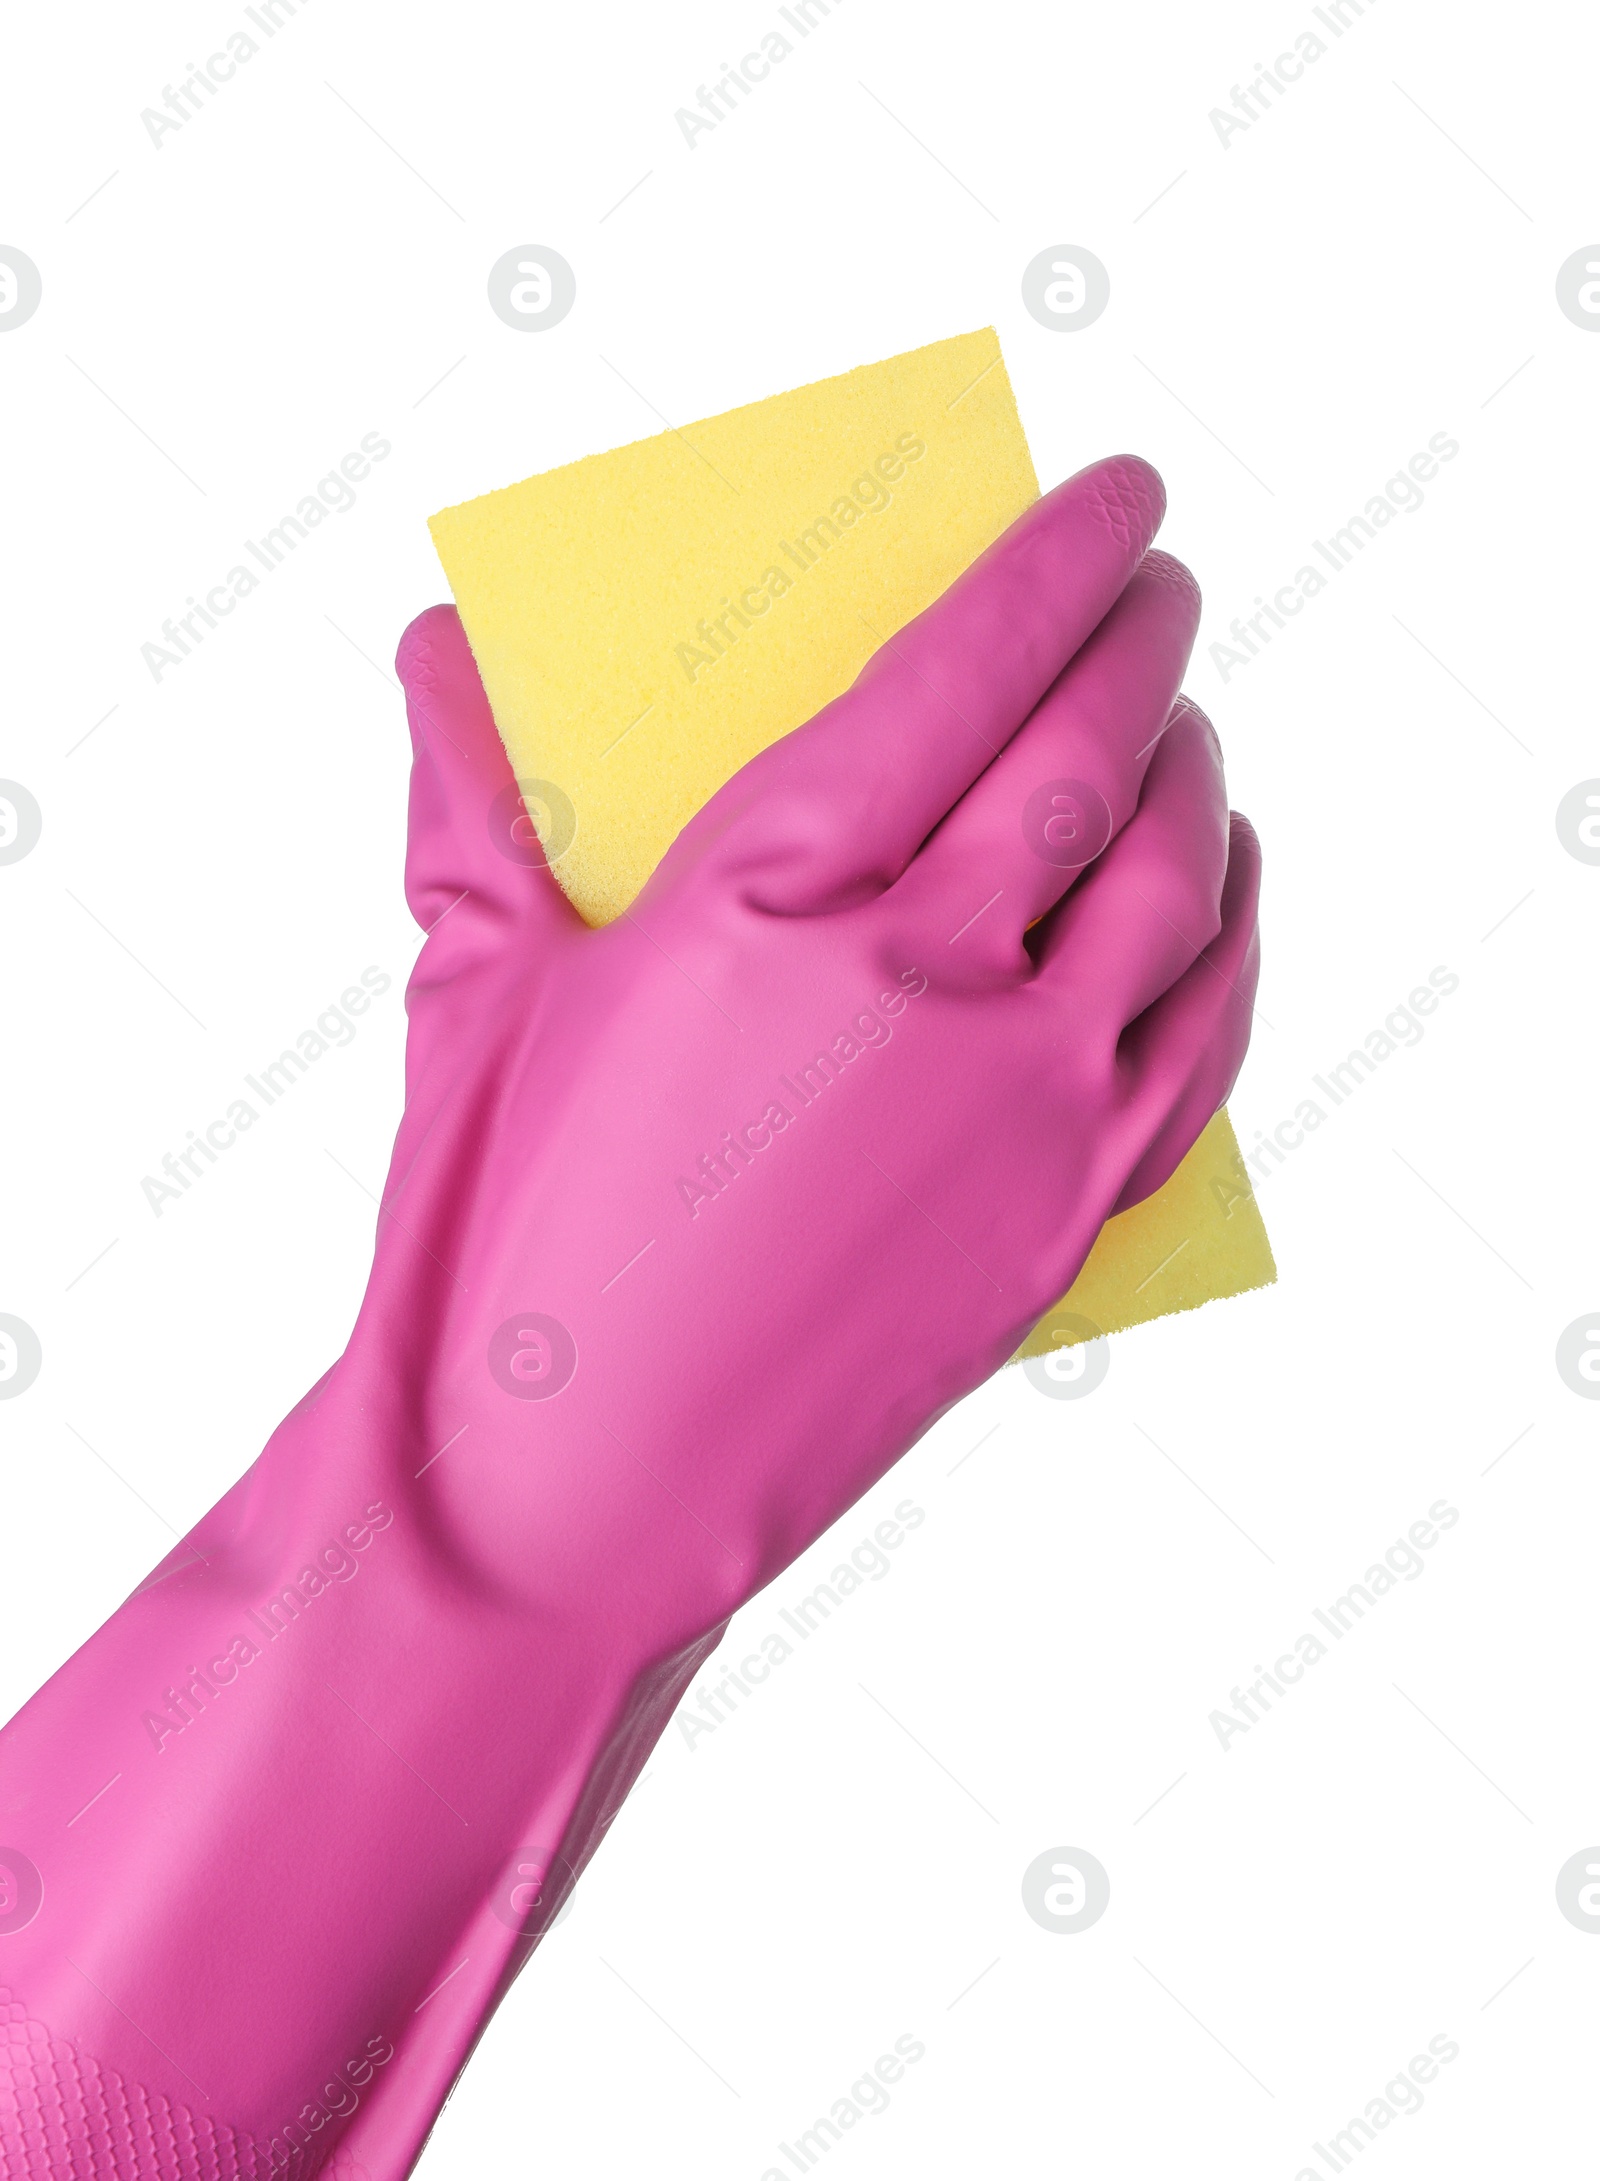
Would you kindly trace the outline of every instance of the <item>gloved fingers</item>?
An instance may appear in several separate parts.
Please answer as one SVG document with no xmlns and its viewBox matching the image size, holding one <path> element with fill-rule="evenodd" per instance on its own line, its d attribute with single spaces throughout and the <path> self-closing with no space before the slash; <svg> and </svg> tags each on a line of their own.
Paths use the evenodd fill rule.
<svg viewBox="0 0 1600 2181">
<path fill-rule="evenodd" d="M 1248 820 L 1235 812 L 1230 824 L 1230 848 L 1220 933 L 1169 992 L 1127 1030 L 1118 1057 L 1139 1084 L 1136 1096 L 1158 1098 L 1167 1109 L 1127 1182 L 1113 1210 L 1126 1210 L 1164 1185 L 1232 1089 L 1249 1043 L 1259 968 L 1258 902 L 1261 872 L 1260 846 Z"/>
<path fill-rule="evenodd" d="M 720 835 L 742 873 L 758 876 L 763 898 L 785 913 L 806 913 L 861 898 L 895 881 L 938 823 L 1002 750 L 1117 599 L 1148 547 L 1165 507 L 1164 490 L 1156 471 L 1136 457 L 1120 455 L 1081 471 L 1035 503 L 925 612 L 883 641 L 850 689 L 747 769 L 758 798 L 731 782 L 732 813 L 715 798 L 705 814 L 707 836 Z"/>
<path fill-rule="evenodd" d="M 1147 766 L 1171 718 L 1198 624 L 1200 593 L 1187 569 L 1164 553 L 1150 552 L 1113 606 L 1013 739 L 948 814 L 901 880 L 897 890 L 961 930 L 960 950 L 1023 966 L 1022 935 L 1073 886 L 1135 812 Z"/>
<path fill-rule="evenodd" d="M 550 872 L 538 832 L 529 820 L 455 607 L 435 606 L 413 621 L 400 639 L 395 666 L 406 695 L 413 751 L 405 874 L 406 901 L 423 931 L 439 934 L 440 950 L 453 963 L 468 949 L 505 940 L 514 929 L 538 939 L 582 926 Z"/>
<path fill-rule="evenodd" d="M 1137 810 L 1076 887 L 1043 924 L 1033 941 L 1041 987 L 1062 993 L 1075 1023 L 1089 1025 L 1113 1047 L 1127 1027 L 1182 977 L 1221 930 L 1223 893 L 1229 860 L 1229 816 L 1220 754 L 1214 733 L 1202 714 L 1186 705 L 1162 735 L 1148 765 Z"/>
</svg>

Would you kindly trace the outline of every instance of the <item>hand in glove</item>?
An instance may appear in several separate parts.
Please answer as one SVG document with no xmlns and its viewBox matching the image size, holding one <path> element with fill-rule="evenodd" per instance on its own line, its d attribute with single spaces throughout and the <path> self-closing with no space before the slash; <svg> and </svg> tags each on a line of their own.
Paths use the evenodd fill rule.
<svg viewBox="0 0 1600 2181">
<path fill-rule="evenodd" d="M 415 746 L 406 893 L 427 937 L 410 986 L 407 1102 L 379 1218 L 374 1270 L 350 1345 L 235 1487 L 0 1737 L 0 2174 L 8 2181 L 303 2181 L 322 2172 L 392 2181 L 408 2172 L 458 2069 L 731 1613 L 840 1516 L 940 1414 L 997 1368 L 1073 1278 L 1107 1215 L 1158 1188 L 1224 1098 L 1245 1052 L 1256 969 L 1256 842 L 1227 809 L 1216 737 L 1177 693 L 1199 614 L 1191 578 L 1148 546 L 1163 504 L 1154 472 L 1122 458 L 1095 466 L 1042 499 L 931 609 L 890 640 L 841 699 L 741 771 L 685 830 L 629 913 L 599 932 L 582 926 L 519 824 L 509 770 L 454 611 L 425 613 L 399 648 Z"/>
</svg>

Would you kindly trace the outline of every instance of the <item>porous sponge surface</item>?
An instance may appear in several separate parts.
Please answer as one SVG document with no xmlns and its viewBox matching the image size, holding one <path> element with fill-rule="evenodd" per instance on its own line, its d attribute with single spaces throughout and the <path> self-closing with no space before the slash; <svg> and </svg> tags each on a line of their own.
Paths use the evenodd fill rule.
<svg viewBox="0 0 1600 2181">
<path fill-rule="evenodd" d="M 562 886 L 590 924 L 606 923 L 630 905 L 684 824 L 746 761 L 839 695 L 881 643 L 934 600 L 1038 495 L 1037 480 L 994 329 L 982 329 L 596 455 L 439 512 L 430 526 L 499 729 Z M 1218 1116 L 1158 1196 L 1107 1224 L 1073 1290 L 1023 1350 L 1033 1354 L 1086 1335 L 1049 1324 L 1065 1313 L 1108 1331 L 1272 1281 L 1276 1272 L 1226 1115 Z"/>
<path fill-rule="evenodd" d="M 1038 1325 L 1018 1353 L 1034 1357 L 1093 1337 L 1095 1331 L 1112 1332 L 1274 1283 L 1278 1272 L 1230 1120 L 1225 1110 L 1214 1116 L 1166 1184 L 1149 1199 L 1107 1221 L 1069 1294 Z"/>
</svg>

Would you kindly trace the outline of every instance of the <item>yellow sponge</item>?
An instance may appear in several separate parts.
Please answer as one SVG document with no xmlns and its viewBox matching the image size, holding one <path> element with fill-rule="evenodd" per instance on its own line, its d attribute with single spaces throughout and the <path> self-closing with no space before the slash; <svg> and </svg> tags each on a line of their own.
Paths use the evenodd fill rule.
<svg viewBox="0 0 1600 2181">
<path fill-rule="evenodd" d="M 995 331 L 986 328 L 559 468 L 437 514 L 430 526 L 508 754 L 564 889 L 590 924 L 606 923 L 630 904 L 683 825 L 744 762 L 840 694 L 879 645 L 931 602 L 1039 493 Z M 1220 1114 L 1156 1198 L 1107 1224 L 1072 1292 L 1027 1343 L 1029 1354 L 1271 1282 L 1276 1272 L 1227 1116 Z M 1091 1325 L 1054 1327 L 1063 1312 Z"/>
</svg>

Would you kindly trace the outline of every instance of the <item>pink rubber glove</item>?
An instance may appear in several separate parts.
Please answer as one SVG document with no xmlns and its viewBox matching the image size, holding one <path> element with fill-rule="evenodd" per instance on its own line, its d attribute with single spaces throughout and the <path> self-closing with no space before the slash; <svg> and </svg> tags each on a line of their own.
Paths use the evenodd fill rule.
<svg viewBox="0 0 1600 2181">
<path fill-rule="evenodd" d="M 938 604 L 886 645 L 847 694 L 739 774 L 685 830 L 631 913 L 599 933 L 584 928 L 507 815 L 507 765 L 454 611 L 425 613 L 399 649 L 415 744 L 407 896 L 428 937 L 411 983 L 407 1104 L 379 1219 L 374 1273 L 350 1344 L 243 1478 L 0 1737 L 0 2175 L 100 2181 L 405 2175 L 486 2018 L 555 1911 L 727 1617 L 849 1507 L 940 1413 L 997 1368 L 1074 1276 L 1107 1214 L 1161 1183 L 1227 1093 L 1245 1050 L 1256 969 L 1254 836 L 1228 813 L 1212 730 L 1176 697 L 1199 606 L 1186 572 L 1146 550 L 1163 502 L 1154 472 L 1123 458 L 1096 466 L 1041 500 Z"/>
</svg>

